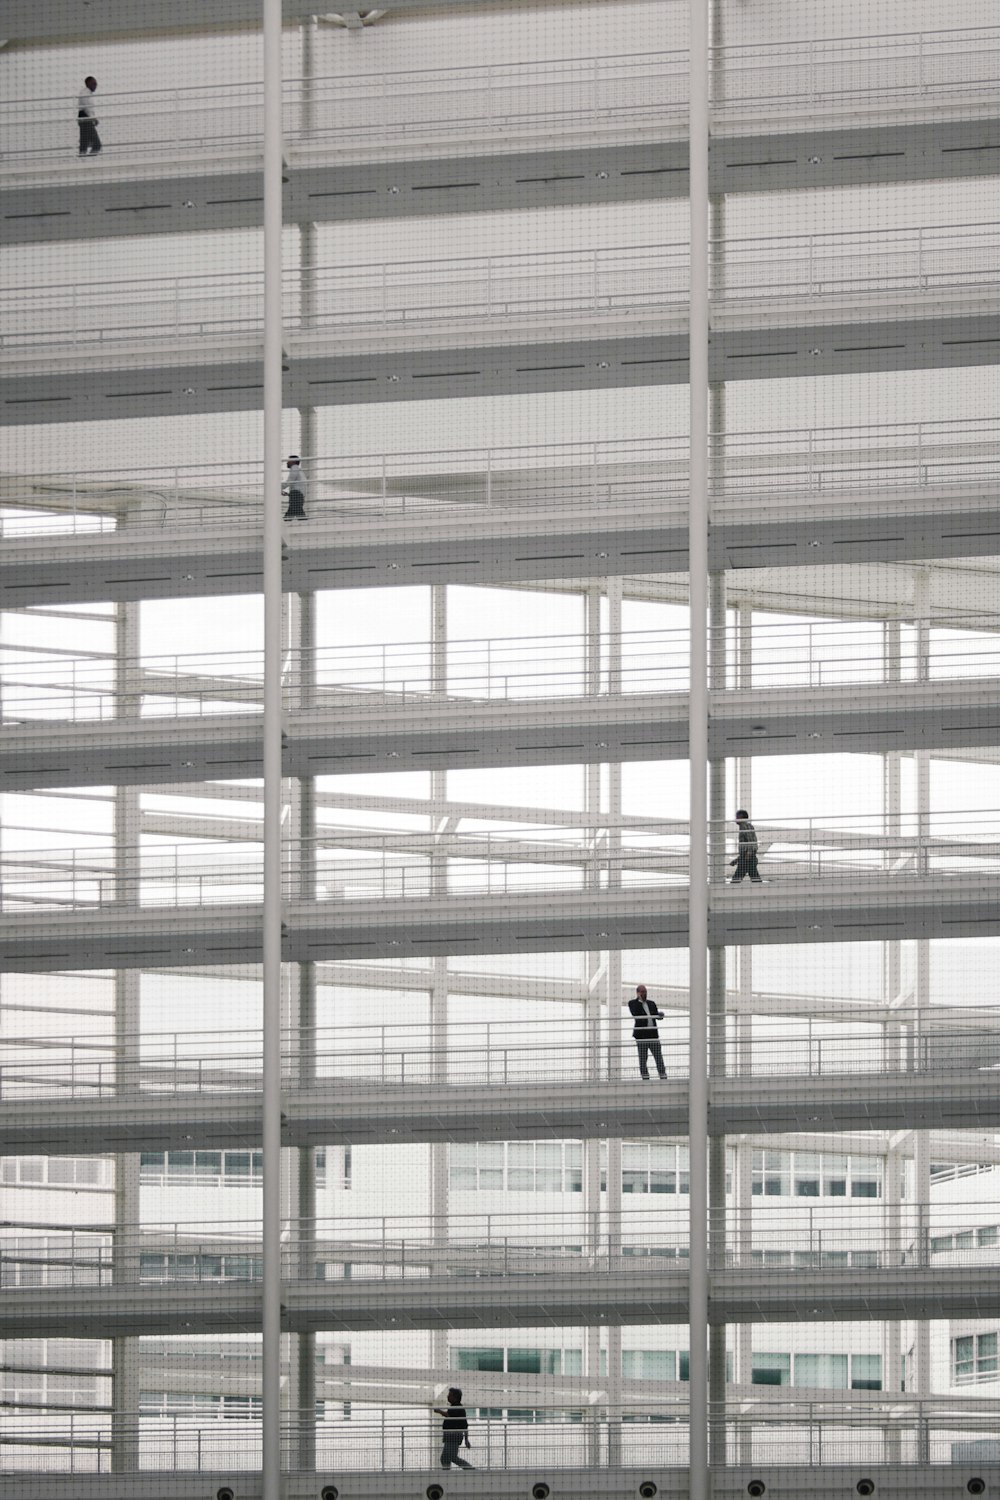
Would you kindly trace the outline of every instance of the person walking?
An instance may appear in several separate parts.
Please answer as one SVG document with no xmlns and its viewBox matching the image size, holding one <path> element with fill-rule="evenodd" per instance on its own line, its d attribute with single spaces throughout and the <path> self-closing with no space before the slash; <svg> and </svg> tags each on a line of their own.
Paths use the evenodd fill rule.
<svg viewBox="0 0 1000 1500">
<path fill-rule="evenodd" d="M 731 883 L 740 883 L 747 874 L 753 883 L 761 883 L 762 878 L 759 873 L 758 862 L 758 841 L 755 829 L 746 810 L 740 808 L 735 815 L 738 831 L 738 842 L 737 857 L 730 862 L 735 868 L 735 872 L 731 879 Z"/>
<path fill-rule="evenodd" d="M 633 1036 L 637 1047 L 640 1075 L 643 1081 L 649 1081 L 648 1062 L 650 1055 L 655 1062 L 660 1079 L 666 1079 L 667 1075 L 663 1058 L 657 1022 L 665 1016 L 653 1001 L 649 1000 L 646 986 L 640 983 L 636 988 L 636 996 L 627 1003 L 633 1018 Z"/>
<path fill-rule="evenodd" d="M 281 492 L 288 497 L 288 505 L 283 519 L 306 519 L 305 504 L 308 491 L 308 481 L 302 470 L 299 455 L 291 454 L 287 461 L 287 476 L 282 485 Z"/>
<path fill-rule="evenodd" d="M 471 1470 L 475 1466 L 459 1456 L 458 1449 L 464 1444 L 465 1448 L 470 1448 L 466 1410 L 462 1404 L 462 1390 L 453 1387 L 447 1392 L 448 1409 L 435 1408 L 436 1414 L 443 1416 L 442 1433 L 443 1444 L 440 1461 L 442 1469 L 450 1469 L 453 1463 L 462 1469 Z"/>
<path fill-rule="evenodd" d="M 79 132 L 79 156 L 94 155 L 99 154 L 102 149 L 102 144 L 97 130 L 98 121 L 93 101 L 93 97 L 98 87 L 96 78 L 89 76 L 84 79 L 84 85 L 78 97 L 78 108 L 77 117 Z"/>
</svg>

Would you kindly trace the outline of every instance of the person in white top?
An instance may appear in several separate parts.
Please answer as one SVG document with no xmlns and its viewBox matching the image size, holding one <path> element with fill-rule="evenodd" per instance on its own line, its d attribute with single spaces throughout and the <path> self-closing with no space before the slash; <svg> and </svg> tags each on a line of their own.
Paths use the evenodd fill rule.
<svg viewBox="0 0 1000 1500">
<path fill-rule="evenodd" d="M 84 86 L 78 97 L 79 156 L 95 155 L 101 152 L 102 145 L 97 129 L 98 122 L 92 98 L 97 89 L 97 80 L 89 75 L 84 81 Z"/>
<path fill-rule="evenodd" d="M 282 484 L 281 493 L 288 496 L 288 505 L 283 519 L 306 519 L 305 504 L 308 491 L 308 481 L 302 470 L 299 455 L 293 454 L 287 459 L 287 476 Z"/>
</svg>

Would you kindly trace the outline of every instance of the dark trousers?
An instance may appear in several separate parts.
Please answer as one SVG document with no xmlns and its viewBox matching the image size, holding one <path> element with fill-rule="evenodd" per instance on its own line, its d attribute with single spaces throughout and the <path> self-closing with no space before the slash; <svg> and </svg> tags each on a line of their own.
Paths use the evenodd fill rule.
<svg viewBox="0 0 1000 1500">
<path fill-rule="evenodd" d="M 305 518 L 304 501 L 304 491 L 291 487 L 288 491 L 288 506 L 284 518 Z"/>
<path fill-rule="evenodd" d="M 635 1038 L 638 1054 L 640 1073 L 643 1078 L 648 1078 L 648 1060 L 651 1055 L 657 1067 L 658 1074 L 662 1078 L 666 1078 L 666 1071 L 662 1055 L 661 1044 L 658 1039 L 651 1039 Z"/>
<path fill-rule="evenodd" d="M 747 874 L 753 882 L 761 879 L 759 873 L 757 852 L 754 850 L 738 851 L 734 875 L 732 877 L 731 883 L 739 883 Z"/>
<path fill-rule="evenodd" d="M 463 1458 L 459 1457 L 459 1448 L 463 1445 L 464 1435 L 460 1430 L 456 1432 L 447 1432 L 443 1434 L 443 1445 L 441 1455 L 441 1467 L 448 1469 L 454 1462 L 458 1467 L 470 1470 L 473 1466 Z"/>
<path fill-rule="evenodd" d="M 79 134 L 79 154 L 98 154 L 102 148 L 95 121 L 89 117 L 79 114 L 78 118 Z"/>
</svg>

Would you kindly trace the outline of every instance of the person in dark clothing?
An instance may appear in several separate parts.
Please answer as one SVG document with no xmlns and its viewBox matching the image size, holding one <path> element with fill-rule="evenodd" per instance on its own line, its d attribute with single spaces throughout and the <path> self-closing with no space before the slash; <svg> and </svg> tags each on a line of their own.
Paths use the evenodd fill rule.
<svg viewBox="0 0 1000 1500">
<path fill-rule="evenodd" d="M 736 821 L 738 829 L 738 844 L 737 857 L 729 863 L 736 868 L 730 883 L 740 883 L 747 874 L 753 883 L 761 883 L 758 865 L 758 842 L 756 832 L 746 810 L 741 809 L 736 812 Z"/>
<path fill-rule="evenodd" d="M 641 1079 L 649 1082 L 648 1059 L 652 1056 L 660 1078 L 665 1079 L 667 1075 L 662 1055 L 657 1022 L 665 1016 L 648 997 L 646 985 L 638 984 L 634 998 L 628 1002 L 633 1019 L 633 1035 L 637 1048 Z"/>
<path fill-rule="evenodd" d="M 458 1451 L 461 1446 L 471 1447 L 468 1436 L 468 1423 L 466 1411 L 462 1404 L 462 1390 L 452 1387 L 447 1393 L 448 1409 L 435 1408 L 436 1413 L 443 1417 L 442 1431 L 443 1445 L 440 1459 L 442 1468 L 449 1470 L 453 1463 L 463 1469 L 473 1469 L 473 1465 L 459 1456 Z"/>
<path fill-rule="evenodd" d="M 97 129 L 98 122 L 92 98 L 97 89 L 97 80 L 89 75 L 84 81 L 84 86 L 78 97 L 79 156 L 90 155 L 101 153 L 102 145 Z"/>
<path fill-rule="evenodd" d="M 287 495 L 288 503 L 284 519 L 306 519 L 305 505 L 308 488 L 308 482 L 302 470 L 298 454 L 292 454 L 287 461 L 287 476 L 282 485 L 282 494 Z"/>
</svg>

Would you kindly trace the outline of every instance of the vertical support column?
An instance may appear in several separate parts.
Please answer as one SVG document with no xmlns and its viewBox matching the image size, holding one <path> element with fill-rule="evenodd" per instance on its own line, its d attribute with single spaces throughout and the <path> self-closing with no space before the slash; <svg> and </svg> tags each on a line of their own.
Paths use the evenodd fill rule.
<svg viewBox="0 0 1000 1500">
<path fill-rule="evenodd" d="M 582 1143 L 585 1232 L 584 1252 L 592 1257 L 599 1256 L 601 1241 L 602 1197 L 600 1187 L 601 1154 L 607 1143 L 595 1137 L 587 1137 Z M 588 1074 L 595 1082 L 601 1077 L 600 1024 L 602 1001 L 601 980 L 607 983 L 606 966 L 602 971 L 602 953 L 589 951 L 585 956 L 586 993 L 584 1023 Z M 590 697 L 600 692 L 602 671 L 601 632 L 602 590 L 595 586 L 586 590 L 583 597 L 585 664 L 585 691 Z M 598 762 L 584 766 L 584 806 L 591 820 L 588 832 L 591 843 L 590 858 L 584 878 L 591 891 L 600 884 L 599 839 L 600 835 L 602 767 Z M 583 1331 L 587 1377 L 595 1388 L 599 1381 L 602 1331 L 600 1324 L 589 1324 Z M 587 1432 L 588 1462 L 593 1469 L 600 1465 L 600 1412 L 593 1405 L 588 1412 Z M 607 993 L 608 1035 L 613 1047 L 615 998 Z"/>
<path fill-rule="evenodd" d="M 296 1336 L 296 1362 L 297 1466 L 302 1473 L 316 1471 L 316 1334 L 310 1331 Z M 299 1276 L 305 1278 L 314 1276 L 317 1202 L 315 1148 L 311 1146 L 297 1152 L 297 1228 L 299 1243 Z M 314 963 L 299 964 L 297 1038 L 300 1084 L 308 1087 L 316 1079 L 316 973 Z M 299 897 L 308 900 L 316 899 L 316 806 L 314 777 L 298 780 L 298 814 L 295 831 L 300 851 Z M 311 593 L 299 596 L 297 641 L 299 707 L 306 710 L 315 706 L 316 672 L 315 596 Z M 301 127 L 304 139 L 311 140 L 315 127 L 315 89 L 317 16 L 305 17 L 301 27 L 303 94 Z M 301 224 L 298 243 L 302 326 L 311 326 L 315 316 L 316 224 L 309 222 Z M 299 454 L 307 466 L 312 466 L 313 501 L 316 495 L 317 425 L 315 408 L 299 408 Z"/>
<path fill-rule="evenodd" d="M 903 1163 L 900 1150 L 889 1148 L 886 1152 L 883 1171 L 883 1198 L 886 1227 L 885 1239 L 888 1265 L 899 1266 L 902 1260 L 901 1204 Z M 884 1393 L 899 1392 L 901 1383 L 901 1323 L 899 1319 L 890 1319 L 883 1324 L 882 1354 L 882 1388 Z M 885 1463 L 899 1463 L 902 1459 L 901 1434 L 899 1426 L 890 1421 L 883 1430 L 884 1458 Z"/>
<path fill-rule="evenodd" d="M 708 1371 L 709 1397 L 709 1465 L 713 1468 L 726 1465 L 726 1370 L 727 1332 L 725 1324 L 710 1324 Z M 726 1171 L 726 1135 L 713 1133 L 708 1136 L 708 1237 L 710 1277 L 725 1268 L 727 1232 L 725 1187 Z M 726 1039 L 727 953 L 724 946 L 711 945 L 708 952 L 708 1068 L 709 1090 L 714 1079 L 726 1076 Z M 709 762 L 709 864 L 711 880 L 718 885 L 725 879 L 725 816 L 726 760 L 715 758 Z M 724 689 L 726 679 L 726 623 L 725 574 L 714 571 L 710 576 L 710 686 L 713 691 Z"/>
<path fill-rule="evenodd" d="M 433 959 L 430 1001 L 430 1035 L 434 1082 L 442 1087 L 447 1083 L 449 1002 L 448 958 L 440 956 Z M 430 1144 L 430 1195 L 434 1245 L 444 1248 L 449 1238 L 449 1146 L 442 1141 Z M 431 691 L 436 696 L 444 697 L 447 693 L 447 656 L 448 648 L 447 585 L 435 583 L 431 590 Z M 431 838 L 446 838 L 447 771 L 431 770 Z M 431 1332 L 431 1362 L 433 1370 L 444 1370 L 449 1364 L 448 1330 L 438 1329 Z M 447 857 L 436 851 L 431 860 L 431 890 L 433 895 L 444 897 L 448 891 Z"/>
<path fill-rule="evenodd" d="M 752 1172 L 754 1140 L 743 1137 L 736 1144 L 734 1155 L 734 1181 L 733 1185 L 734 1249 L 738 1264 L 745 1268 L 751 1264 L 752 1237 Z M 752 1384 L 752 1324 L 744 1324 L 735 1328 L 734 1381 L 742 1390 Z M 737 1460 L 741 1466 L 749 1465 L 753 1456 L 753 1439 L 750 1425 L 738 1429 Z"/>
<path fill-rule="evenodd" d="M 920 1263 L 927 1265 L 929 1255 L 930 1136 L 926 1129 L 915 1131 L 914 1198 L 917 1207 L 917 1243 Z M 919 567 L 914 577 L 914 608 L 916 631 L 916 667 L 918 680 L 924 682 L 929 679 L 930 629 L 930 577 L 928 567 Z M 928 867 L 928 840 L 930 828 L 930 759 L 927 751 L 917 750 L 916 755 L 917 870 L 922 875 Z M 916 987 L 916 1008 L 914 1039 L 917 1058 L 921 1055 L 926 1029 L 926 1011 L 930 1003 L 930 942 L 920 938 L 917 942 Z M 915 1323 L 914 1370 L 916 1390 L 922 1399 L 931 1394 L 931 1361 L 930 1324 L 925 1318 Z M 926 1421 L 921 1419 L 918 1430 L 918 1462 L 929 1463 L 929 1433 Z"/>
<path fill-rule="evenodd" d="M 281 676 L 282 604 L 281 519 L 275 491 L 281 463 L 282 408 L 282 0 L 262 0 L 262 31 L 264 91 L 264 225 L 263 248 L 264 279 L 263 424 L 264 524 L 263 573 L 264 595 L 264 692 L 263 715 L 264 803 L 264 881 L 262 918 L 263 980 L 262 1054 L 263 1058 L 262 1100 L 263 1188 L 262 1199 L 262 1500 L 281 1500 L 281 1106 L 282 841 L 282 689 Z"/>
<path fill-rule="evenodd" d="M 112 1473 L 135 1473 L 139 1466 L 138 1414 L 141 1390 L 140 1344 L 137 1338 L 112 1339 Z M 139 1281 L 138 1227 L 141 1221 L 139 1154 L 132 1151 L 115 1154 L 114 1230 L 112 1276 L 117 1288 Z M 140 1014 L 141 972 L 135 968 L 117 969 L 114 980 L 116 1087 L 119 1092 L 137 1088 L 140 1053 Z M 138 903 L 140 840 L 140 789 L 133 786 L 117 786 L 114 801 L 114 841 L 117 901 L 127 905 Z M 115 683 L 118 716 L 137 720 L 140 714 L 140 606 L 136 603 L 118 603 L 115 618 Z"/>
<path fill-rule="evenodd" d="M 702 0 L 691 0 L 689 11 L 689 50 L 690 315 L 689 332 L 690 454 L 689 553 L 690 629 L 689 758 L 690 779 L 689 988 L 689 1140 L 690 1162 L 689 1235 L 690 1500 L 709 1500 L 707 1349 L 708 1306 L 707 1165 L 708 1090 L 707 1019 L 708 1004 L 707 965 L 709 907 L 707 825 L 708 696 L 707 657 L 708 554 L 708 349 L 709 327 L 708 262 L 709 255 L 708 214 L 709 73 L 708 9 Z"/>
<path fill-rule="evenodd" d="M 316 1465 L 316 1369 L 317 1341 L 314 1331 L 295 1335 L 292 1414 L 295 1426 L 296 1467 L 300 1472 L 313 1473 Z M 317 834 L 315 778 L 300 777 L 293 791 L 293 836 L 298 855 L 296 893 L 301 901 L 315 901 L 317 894 Z M 305 962 L 298 965 L 293 1040 L 297 1061 L 296 1072 L 300 1088 L 311 1088 L 317 1078 L 317 992 L 315 963 Z M 296 1184 L 296 1234 L 298 1242 L 298 1277 L 304 1281 L 314 1277 L 317 1208 L 316 1153 L 312 1144 L 295 1152 Z M 298 707 L 307 711 L 316 705 L 316 645 L 315 596 L 310 593 L 298 595 L 298 608 L 292 619 L 291 648 L 296 667 Z M 300 447 L 305 454 L 316 451 L 303 438 L 315 415 L 310 411 L 301 413 Z"/>
<path fill-rule="evenodd" d="M 609 1468 L 621 1466 L 623 1381 L 622 1370 L 622 1327 L 609 1321 L 607 1336 L 607 1382 L 609 1410 L 607 1461 Z M 607 1174 L 606 1203 L 609 1268 L 611 1275 L 622 1274 L 622 1142 L 620 1137 L 607 1141 Z M 607 766 L 608 870 L 608 891 L 620 889 L 622 882 L 621 857 L 622 766 L 616 761 Z M 623 583 L 620 577 L 608 579 L 608 689 L 610 694 L 620 694 L 622 685 L 622 621 Z M 623 990 L 622 953 L 616 948 L 607 953 L 605 1000 L 611 1037 L 617 1042 L 621 1034 L 621 1002 Z M 620 1049 L 612 1046 L 612 1067 L 620 1069 Z"/>
<path fill-rule="evenodd" d="M 887 752 L 883 758 L 883 831 L 887 838 L 886 869 L 891 869 L 899 854 L 898 842 L 901 830 L 902 789 L 901 778 L 901 758 L 898 752 Z M 887 1248 L 891 1264 L 900 1264 L 902 1248 L 902 1183 L 903 1163 L 900 1151 L 889 1149 L 886 1154 L 884 1166 L 884 1211 L 887 1221 Z M 883 1323 L 882 1356 L 882 1382 L 885 1393 L 899 1392 L 901 1388 L 902 1324 L 898 1318 Z M 902 984 L 901 944 L 896 940 L 883 943 L 883 1002 L 888 1009 L 900 1004 Z M 883 626 L 884 679 L 886 684 L 901 681 L 901 627 L 899 621 L 886 621 Z M 901 1461 L 901 1434 L 897 1425 L 889 1425 L 885 1432 L 885 1460 L 890 1463 Z M 901 1026 L 890 1023 L 885 1027 L 885 1042 L 890 1066 L 898 1066 Z"/>
</svg>

